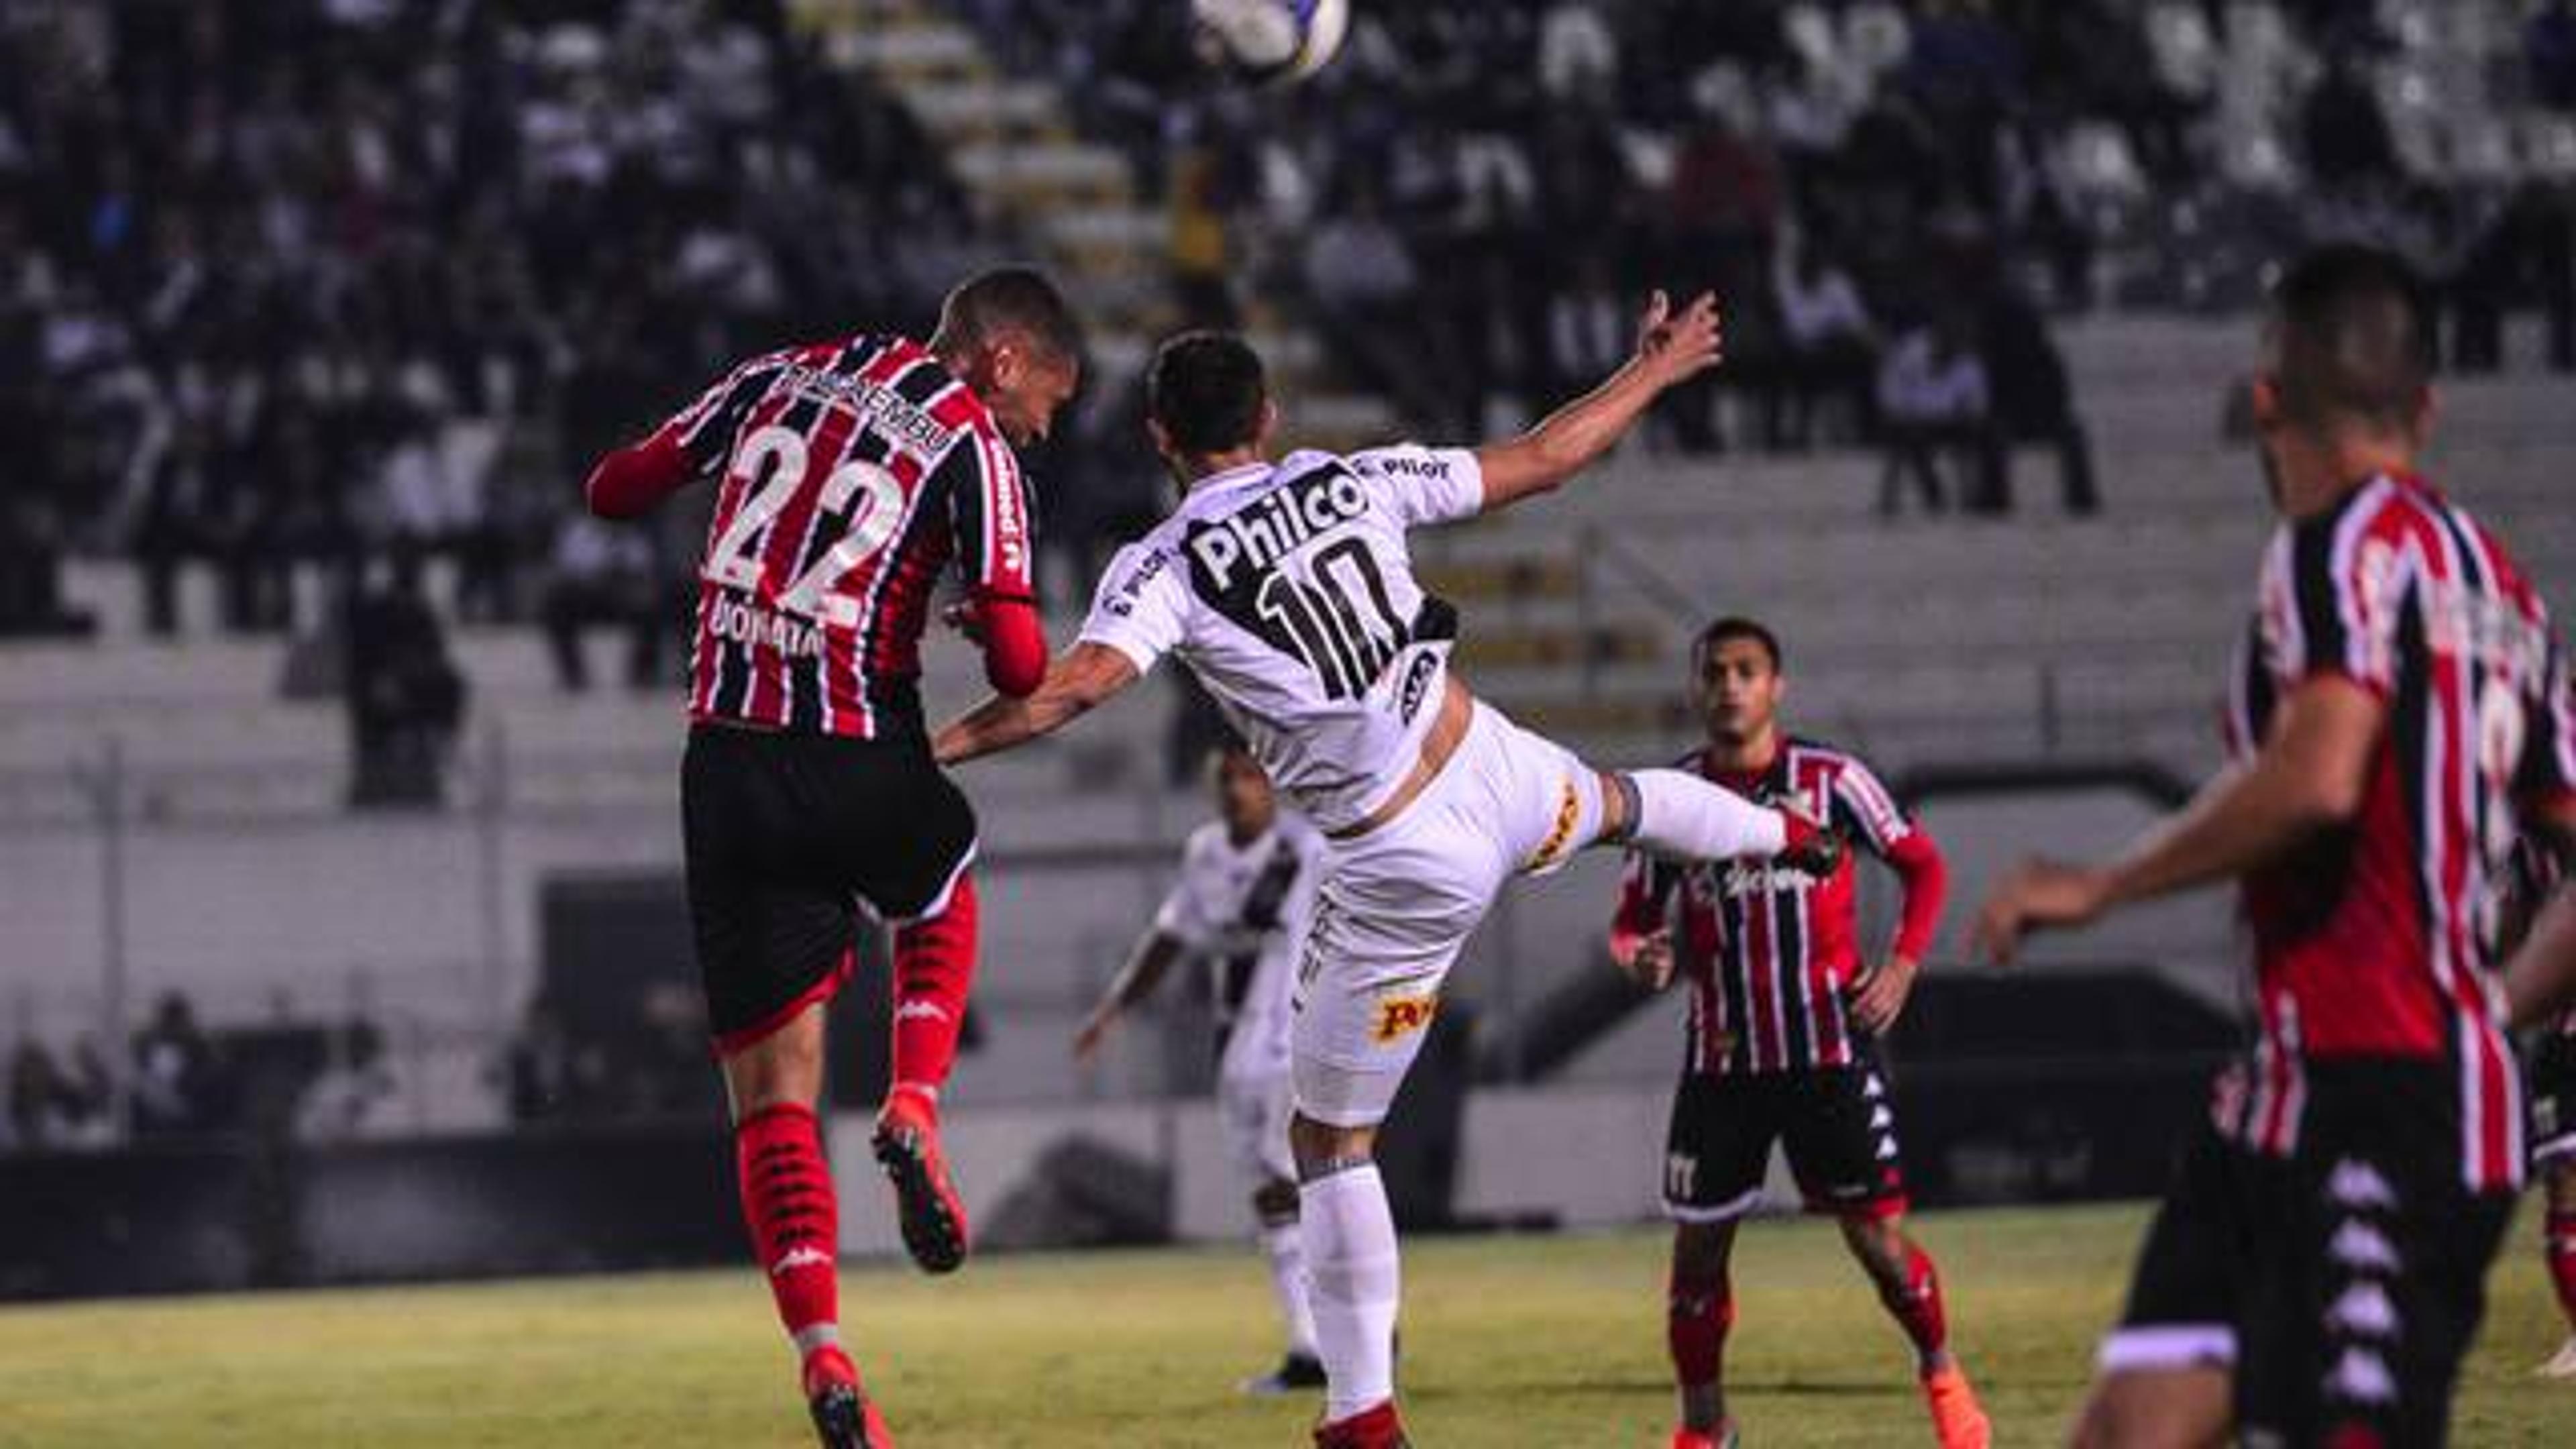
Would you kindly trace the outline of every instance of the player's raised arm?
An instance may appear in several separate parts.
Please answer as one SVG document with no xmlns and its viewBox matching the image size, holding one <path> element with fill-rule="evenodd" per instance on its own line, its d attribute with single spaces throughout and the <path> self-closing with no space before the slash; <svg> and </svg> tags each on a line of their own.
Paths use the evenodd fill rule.
<svg viewBox="0 0 2576 1449">
<path fill-rule="evenodd" d="M 1117 648 L 1084 640 L 1053 660 L 1038 688 L 1024 697 L 997 696 L 940 729 L 934 739 L 934 755 L 941 765 L 951 765 L 1010 748 L 1056 730 L 1125 689 L 1141 676 L 1133 661 Z"/>
<path fill-rule="evenodd" d="M 1176 934 L 1158 927 L 1147 932 L 1075 1035 L 1074 1052 L 1077 1061 L 1087 1060 L 1095 1053 L 1109 1026 L 1125 1011 L 1150 996 L 1187 949 L 1186 943 Z"/>
<path fill-rule="evenodd" d="M 1594 390 L 1563 406 L 1516 439 L 1479 448 L 1476 454 L 1484 478 L 1484 511 L 1492 512 L 1555 488 L 1612 449 L 1663 391 L 1719 364 L 1722 352 L 1722 333 L 1717 300 L 1705 292 L 1675 314 L 1665 293 L 1657 290 L 1647 303 L 1633 356 Z"/>
<path fill-rule="evenodd" d="M 782 354 L 771 354 L 742 364 L 640 440 L 609 451 L 598 460 L 584 482 L 584 502 L 594 515 L 611 520 L 642 516 L 675 491 L 716 471 L 747 408 L 779 370 Z"/>
</svg>

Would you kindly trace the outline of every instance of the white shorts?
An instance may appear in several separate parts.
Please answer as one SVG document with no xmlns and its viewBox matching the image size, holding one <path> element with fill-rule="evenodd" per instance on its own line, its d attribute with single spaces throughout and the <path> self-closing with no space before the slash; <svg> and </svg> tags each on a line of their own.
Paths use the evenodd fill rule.
<svg viewBox="0 0 2576 1449">
<path fill-rule="evenodd" d="M 1221 1128 L 1232 1160 L 1243 1175 L 1248 1189 L 1257 1189 L 1272 1180 L 1296 1183 L 1297 1177 L 1287 1135 L 1291 1105 L 1291 1086 L 1287 1073 L 1264 1076 L 1221 1076 L 1216 1089 Z"/>
<path fill-rule="evenodd" d="M 1298 1112 L 1336 1128 L 1373 1127 L 1383 1121 L 1436 1013 L 1444 978 L 1505 882 L 1514 874 L 1548 874 L 1598 836 L 1603 816 L 1598 775 L 1565 748 L 1516 726 L 1500 712 L 1479 702 L 1464 740 L 1436 779 L 1398 818 L 1352 841 L 1331 841 L 1294 997 L 1292 1068 Z"/>
</svg>

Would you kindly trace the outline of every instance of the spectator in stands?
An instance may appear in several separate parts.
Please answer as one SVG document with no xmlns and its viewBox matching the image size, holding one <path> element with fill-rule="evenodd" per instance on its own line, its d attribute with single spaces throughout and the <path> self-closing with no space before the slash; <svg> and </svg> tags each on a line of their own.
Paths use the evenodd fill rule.
<svg viewBox="0 0 2576 1449">
<path fill-rule="evenodd" d="M 228 1082 L 216 1046 L 198 1023 L 191 1001 L 182 993 L 173 990 L 160 996 L 149 1024 L 133 1039 L 133 1128 L 137 1137 L 176 1136 L 222 1130 L 229 1122 Z"/>
<path fill-rule="evenodd" d="M 2548 0 L 2529 17 L 2524 34 L 2529 75 L 2534 99 L 2543 106 L 2560 111 L 2576 111 L 2576 0 Z"/>
<path fill-rule="evenodd" d="M 352 603 L 347 622 L 345 678 L 353 742 L 352 806 L 361 808 L 437 806 L 443 798 L 443 778 L 464 712 L 467 687 L 448 650 L 444 627 L 423 593 L 421 558 L 415 549 L 398 546 L 389 557 L 376 581 Z"/>
<path fill-rule="evenodd" d="M 573 511 L 559 521 L 540 610 L 559 686 L 576 694 L 589 688 L 589 672 L 581 634 L 586 627 L 603 624 L 618 626 L 627 636 L 625 679 L 630 689 L 647 690 L 659 683 L 661 653 L 678 607 L 674 590 L 664 582 L 650 535 L 643 530 L 611 526 L 583 511 Z"/>
<path fill-rule="evenodd" d="M 2075 410 L 2067 367 L 2037 308 L 2011 286 L 1991 287 L 1982 322 L 1982 353 L 1992 392 L 1993 439 L 1990 460 L 1982 471 L 1982 487 L 1967 500 L 1971 511 L 2001 515 L 2012 508 L 2011 445 L 2023 442 L 2044 442 L 2057 450 L 2060 484 L 2067 513 L 2083 517 L 2099 511 L 2089 438 Z"/>
<path fill-rule="evenodd" d="M 2317 184 L 2330 190 L 2355 189 L 2404 179 L 2386 115 L 2351 49 L 2339 47 L 2329 54 L 2326 70 L 2307 96 L 2301 110 L 2301 130 L 2309 174 Z"/>
<path fill-rule="evenodd" d="M 1305 280 L 1331 338 L 1357 373 L 1371 386 L 1403 403 L 1415 417 L 1440 417 L 1439 387 L 1445 380 L 1425 353 L 1421 318 L 1414 305 L 1423 280 L 1410 248 L 1384 215 L 1375 185 L 1361 184 L 1347 211 L 1321 224 L 1313 234 L 1306 259 Z"/>
<path fill-rule="evenodd" d="M 11 1056 L 5 1117 L 0 1117 L 0 1148 L 33 1151 L 102 1145 L 111 1129 L 107 1116 L 109 1088 L 94 1050 L 76 1053 L 76 1068 L 67 1070 L 41 1042 L 31 1038 L 21 1041 Z"/>
<path fill-rule="evenodd" d="M 1847 402 L 1852 434 L 1865 437 L 1873 430 L 1872 385 L 1877 369 L 1877 332 L 1850 273 L 1836 261 L 1822 242 L 1810 237 L 1776 249 L 1773 264 L 1773 283 L 1783 342 L 1783 385 L 1778 389 L 1771 432 L 1777 445 L 1801 450 L 1811 445 L 1816 405 L 1820 399 Z"/>
<path fill-rule="evenodd" d="M 306 1085 L 295 1109 L 294 1135 L 301 1142 L 331 1142 L 382 1134 L 399 1085 L 385 1059 L 383 1030 L 365 1016 L 356 1016 L 331 1035 L 328 1058 L 322 1070 Z"/>
<path fill-rule="evenodd" d="M 1884 428 L 1886 454 L 1881 483 L 1880 511 L 1886 517 L 1896 516 L 1902 485 L 1909 473 L 1918 485 L 1926 511 L 1937 513 L 1945 508 L 1945 491 L 1935 456 L 1947 451 L 1964 468 L 1985 469 L 1992 451 L 1989 380 L 1966 317 L 1954 307 L 1900 335 L 1885 354 L 1877 384 L 1877 401 Z"/>
<path fill-rule="evenodd" d="M 1603 377 L 1623 362 L 1633 344 L 1632 303 L 1616 289 L 1612 266 L 1598 251 L 1584 250 L 1575 255 L 1569 284 L 1553 290 L 1547 305 L 1547 393 L 1567 397 L 1584 385 L 1582 380 Z"/>
<path fill-rule="evenodd" d="M 1597 103 L 1608 99 L 1617 84 L 1619 59 L 1617 39 L 1599 7 L 1590 0 L 1553 0 L 1540 21 L 1538 71 L 1541 87 L 1554 104 Z"/>
</svg>

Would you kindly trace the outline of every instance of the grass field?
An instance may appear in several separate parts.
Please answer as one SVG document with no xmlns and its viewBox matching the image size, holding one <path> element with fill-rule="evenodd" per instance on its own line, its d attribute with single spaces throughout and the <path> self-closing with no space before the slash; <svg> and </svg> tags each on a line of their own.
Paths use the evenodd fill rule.
<svg viewBox="0 0 2576 1449">
<path fill-rule="evenodd" d="M 748 1271 L 0 1309 L 0 1446 L 339 1446 L 809 1445 L 766 1296 Z M 1248 1249 L 994 1258 L 942 1282 L 883 1265 L 846 1274 L 843 1310 L 859 1356 L 905 1447 L 1286 1445 L 1303 1442 L 1311 1401 L 1243 1401 L 1229 1387 L 1274 1348 L 1264 1276 Z M 1609 1235 L 1420 1241 L 1408 1250 L 1404 1380 L 1415 1437 L 1426 1446 L 1656 1446 L 1670 1423 L 1661 1330 L 1661 1235 L 1643 1230 Z M 2142 1210 L 2088 1209 L 1923 1215 L 1919 1233 L 1943 1265 L 1956 1344 L 1980 1382 L 2003 1445 L 2054 1444 L 2121 1292 Z M 1899 1337 L 1824 1225 L 1758 1223 L 1739 1250 L 1740 1319 L 1729 1357 L 1736 1412 L 1755 1446 L 1883 1446 L 1926 1442 Z M 2560 1334 L 2525 1216 L 2496 1271 L 2494 1308 L 2460 1400 L 2456 1444 L 2576 1445 L 2576 1388 L 2529 1377 Z"/>
</svg>

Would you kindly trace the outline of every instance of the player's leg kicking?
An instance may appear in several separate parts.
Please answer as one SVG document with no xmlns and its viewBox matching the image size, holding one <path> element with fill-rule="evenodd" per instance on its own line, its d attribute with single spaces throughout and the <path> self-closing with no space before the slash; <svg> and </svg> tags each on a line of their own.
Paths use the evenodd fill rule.
<svg viewBox="0 0 2576 1449">
<path fill-rule="evenodd" d="M 1828 869 L 1839 839 L 1677 770 L 1601 773 L 1485 706 L 1469 704 L 1473 717 L 1419 795 L 1382 821 L 1334 838 L 1300 981 L 1293 1045 L 1297 1111 L 1291 1125 L 1318 1343 L 1329 1381 L 1318 1445 L 1373 1449 L 1405 1443 L 1394 1401 L 1392 1337 L 1401 1288 L 1396 1233 L 1373 1155 L 1376 1134 L 1435 1014 L 1444 975 L 1498 892 L 1513 874 L 1546 874 L 1587 844 L 1632 845 L 1681 860 L 1710 861 L 1814 852 Z"/>
<path fill-rule="evenodd" d="M 1945 1449 L 1985 1449 L 1991 1429 L 1963 1371 L 1948 1349 L 1945 1313 L 1938 1276 L 1932 1260 L 1904 1230 L 1902 1209 L 1880 1216 L 1863 1212 L 1843 1215 L 1839 1221 L 1847 1244 L 1877 1288 L 1882 1302 L 1906 1335 L 1915 1352 L 1917 1372 L 1939 1444 Z"/>
</svg>

